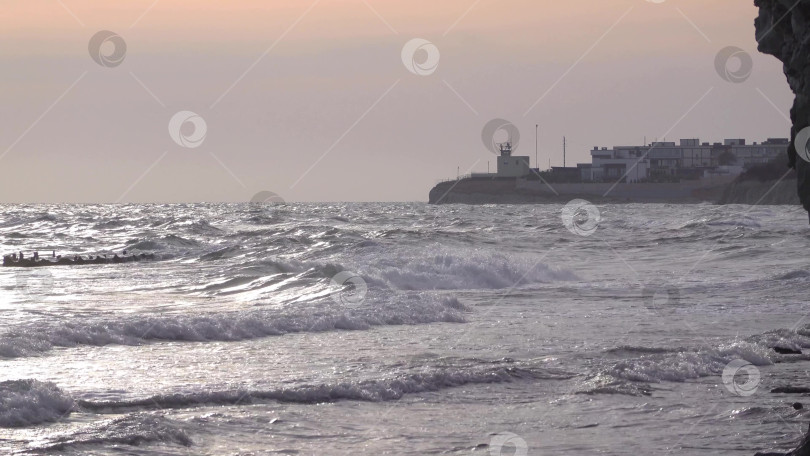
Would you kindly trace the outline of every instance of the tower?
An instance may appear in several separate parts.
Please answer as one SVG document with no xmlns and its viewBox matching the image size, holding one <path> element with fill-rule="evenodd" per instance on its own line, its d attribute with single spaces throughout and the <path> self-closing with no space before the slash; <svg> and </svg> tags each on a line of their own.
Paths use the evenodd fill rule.
<svg viewBox="0 0 810 456">
<path fill-rule="evenodd" d="M 501 157 L 511 157 L 512 155 L 512 147 L 511 142 L 506 142 L 502 143 L 499 143 L 498 146 L 500 150 L 500 153 Z"/>
</svg>

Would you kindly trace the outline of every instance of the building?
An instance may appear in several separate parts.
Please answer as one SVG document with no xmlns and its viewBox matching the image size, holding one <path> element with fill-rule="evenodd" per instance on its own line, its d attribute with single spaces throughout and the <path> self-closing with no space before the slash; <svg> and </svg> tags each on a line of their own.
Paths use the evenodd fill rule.
<svg viewBox="0 0 810 456">
<path fill-rule="evenodd" d="M 646 151 L 644 147 L 626 147 L 618 146 L 611 150 L 595 147 L 591 153 L 592 157 L 591 167 L 580 167 L 582 181 L 603 181 L 608 180 L 615 181 L 623 178 L 627 182 L 640 182 L 648 177 L 650 161 L 645 156 Z"/>
<path fill-rule="evenodd" d="M 500 155 L 497 160 L 497 177 L 522 177 L 531 173 L 530 162 L 530 157 L 526 156 L 512 156 L 512 150 L 511 143 L 507 142 L 508 143 L 499 144 L 500 150 Z"/>
<path fill-rule="evenodd" d="M 474 178 L 479 178 L 524 177 L 531 174 L 530 161 L 530 157 L 526 156 L 512 156 L 512 147 L 510 142 L 499 144 L 500 154 L 497 160 L 497 173 L 472 173 L 470 176 Z"/>
<path fill-rule="evenodd" d="M 746 144 L 746 139 L 727 139 L 722 143 L 701 143 L 699 139 L 681 139 L 678 144 L 674 142 L 654 142 L 647 146 L 616 146 L 611 149 L 594 147 L 591 153 L 592 163 L 578 165 L 581 179 L 586 182 L 619 181 L 630 183 L 639 182 L 671 182 L 696 179 L 718 175 L 739 174 L 752 166 L 766 163 L 780 156 L 785 156 L 790 141 L 786 138 L 770 138 L 761 144 Z"/>
</svg>

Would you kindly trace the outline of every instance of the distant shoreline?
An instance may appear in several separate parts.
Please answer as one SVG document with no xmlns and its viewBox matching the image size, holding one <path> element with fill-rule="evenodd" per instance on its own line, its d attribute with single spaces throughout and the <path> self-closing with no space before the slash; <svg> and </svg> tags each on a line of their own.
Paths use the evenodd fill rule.
<svg viewBox="0 0 810 456">
<path fill-rule="evenodd" d="M 703 203 L 732 204 L 795 205 L 800 204 L 796 189 L 797 183 L 795 175 L 781 180 L 768 180 L 738 179 L 710 185 L 696 181 L 683 183 L 636 183 L 632 184 L 590 183 L 554 183 L 546 184 L 540 181 L 517 178 L 507 178 L 487 179 L 467 178 L 439 183 L 429 191 L 429 204 L 555 204 L 564 203 L 577 198 L 599 203 L 611 203 L 615 204 L 632 203 L 693 204 Z"/>
</svg>

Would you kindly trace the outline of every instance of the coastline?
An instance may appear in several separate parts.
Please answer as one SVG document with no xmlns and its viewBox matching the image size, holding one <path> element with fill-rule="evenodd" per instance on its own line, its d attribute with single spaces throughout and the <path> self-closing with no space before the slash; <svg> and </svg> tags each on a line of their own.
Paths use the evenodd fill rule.
<svg viewBox="0 0 810 456">
<path fill-rule="evenodd" d="M 699 182 L 683 184 L 669 183 L 614 184 L 606 183 L 556 183 L 546 184 L 540 181 L 517 178 L 482 179 L 464 178 L 459 180 L 440 182 L 429 191 L 429 204 L 465 204 L 474 205 L 497 204 L 564 204 L 574 199 L 583 199 L 593 203 L 616 204 L 649 203 L 678 204 L 692 204 L 707 203 L 724 205 L 730 204 L 800 205 L 796 190 L 797 182 L 794 177 L 781 180 L 735 180 L 708 185 Z"/>
</svg>

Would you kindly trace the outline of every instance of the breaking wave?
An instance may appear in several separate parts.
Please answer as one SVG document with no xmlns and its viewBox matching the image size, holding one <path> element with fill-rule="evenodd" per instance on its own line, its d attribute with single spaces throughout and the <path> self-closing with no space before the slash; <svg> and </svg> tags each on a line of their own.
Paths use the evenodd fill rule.
<svg viewBox="0 0 810 456">
<path fill-rule="evenodd" d="M 39 445 L 34 449 L 44 451 L 60 451 L 70 448 L 88 445 L 108 445 L 113 444 L 137 446 L 147 443 L 157 442 L 175 444 L 187 447 L 191 446 L 193 443 L 180 423 L 163 417 L 139 413 L 133 414 L 91 425 L 77 431 L 48 438 L 48 443 Z"/>
<path fill-rule="evenodd" d="M 506 289 L 518 285 L 578 280 L 577 276 L 571 271 L 553 268 L 532 258 L 524 257 L 515 257 L 497 254 L 487 255 L 476 253 L 465 255 L 442 253 L 444 254 L 420 255 L 410 258 L 399 257 L 390 261 L 381 260 L 367 271 L 371 280 L 380 282 L 393 289 L 406 290 L 458 290 L 481 289 Z"/>
<path fill-rule="evenodd" d="M 757 366 L 765 366 L 780 362 L 810 359 L 810 354 L 802 354 L 802 349 L 810 347 L 810 325 L 796 331 L 785 329 L 770 331 L 716 347 L 702 347 L 694 349 L 683 348 L 671 349 L 656 347 L 631 347 L 623 346 L 608 350 L 611 354 L 636 356 L 612 361 L 586 378 L 578 392 L 588 394 L 613 394 L 646 395 L 651 392 L 649 384 L 665 382 L 682 382 L 704 377 L 720 375 L 731 360 L 740 359 Z M 788 349 L 796 354 L 779 354 L 775 348 Z"/>
<path fill-rule="evenodd" d="M 0 427 L 21 427 L 56 421 L 76 412 L 99 413 L 121 413 L 214 405 L 246 405 L 265 402 L 312 404 L 342 401 L 384 402 L 397 400 L 408 394 L 430 392 L 467 385 L 501 383 L 523 380 L 530 381 L 571 379 L 573 374 L 557 370 L 521 367 L 514 365 L 502 365 L 495 367 L 453 368 L 424 368 L 415 373 L 401 372 L 384 378 L 317 384 L 309 384 L 271 389 L 208 389 L 170 394 L 162 394 L 138 399 L 100 400 L 75 399 L 54 384 L 31 379 L 0 382 Z M 122 418 L 95 425 L 79 432 L 57 437 L 47 448 L 61 448 L 67 445 L 98 443 L 113 443 L 136 444 L 149 441 L 168 441 L 189 446 L 190 441 L 183 431 L 161 417 L 135 413 Z"/>
<path fill-rule="evenodd" d="M 313 404 L 347 400 L 356 401 L 379 402 L 398 400 L 407 394 L 413 394 L 438 391 L 444 389 L 467 385 L 511 382 L 518 380 L 557 380 L 571 378 L 571 374 L 556 371 L 524 368 L 512 366 L 504 366 L 495 368 L 484 368 L 468 369 L 450 368 L 425 370 L 419 373 L 393 375 L 388 378 L 326 384 L 308 385 L 277 389 L 259 390 L 238 389 L 232 390 L 190 392 L 155 396 L 141 399 L 127 400 L 95 401 L 78 400 L 77 404 L 83 409 L 96 412 L 108 413 L 134 410 L 176 408 L 183 408 L 207 405 L 224 405 L 247 404 L 270 401 L 288 403 Z"/>
<path fill-rule="evenodd" d="M 0 336 L 0 357 L 12 358 L 30 356 L 49 351 L 56 347 L 123 345 L 140 345 L 150 341 L 185 341 L 192 342 L 215 341 L 235 341 L 302 332 L 321 332 L 339 330 L 367 330 L 373 327 L 391 325 L 414 325 L 440 322 L 463 323 L 465 306 L 455 298 L 426 296 L 410 296 L 382 304 L 377 308 L 312 310 L 308 313 L 300 311 L 288 312 L 261 310 L 196 315 L 148 316 L 131 316 L 118 319 L 89 320 L 79 319 L 53 324 L 37 324 L 13 328 Z"/>
<path fill-rule="evenodd" d="M 70 413 L 74 407 L 74 402 L 72 398 L 61 390 L 53 383 L 39 381 L 31 379 L 0 381 L 0 427 L 6 428 L 31 426 L 43 423 L 56 421 Z"/>
</svg>

